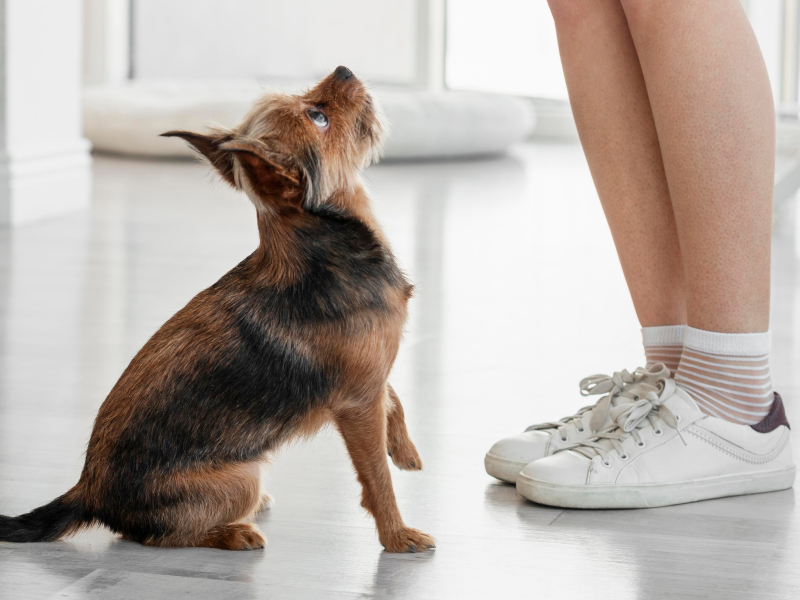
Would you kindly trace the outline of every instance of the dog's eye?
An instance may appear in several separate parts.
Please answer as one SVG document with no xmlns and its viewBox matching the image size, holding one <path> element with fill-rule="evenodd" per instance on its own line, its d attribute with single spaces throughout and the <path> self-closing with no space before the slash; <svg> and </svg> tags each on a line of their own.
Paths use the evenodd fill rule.
<svg viewBox="0 0 800 600">
<path fill-rule="evenodd" d="M 316 109 L 308 109 L 307 113 L 310 119 L 319 127 L 325 127 L 328 125 L 329 121 L 326 115 L 320 111 Z"/>
</svg>

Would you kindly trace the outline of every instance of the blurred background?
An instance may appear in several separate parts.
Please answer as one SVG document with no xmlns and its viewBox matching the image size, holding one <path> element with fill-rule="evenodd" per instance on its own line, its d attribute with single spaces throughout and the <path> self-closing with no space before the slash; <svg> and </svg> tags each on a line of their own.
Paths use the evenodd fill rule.
<svg viewBox="0 0 800 600">
<path fill-rule="evenodd" d="M 496 0 L 490 6 L 478 0 L 341 0 L 334 2 L 307 0 L 11 0 L 3 2 L 4 67 L 1 124 L 5 180 L 0 198 L 0 223 L 22 223 L 88 206 L 89 150 L 144 156 L 190 156 L 180 141 L 155 138 L 164 129 L 203 127 L 210 122 L 233 126 L 256 96 L 267 89 L 299 90 L 343 63 L 373 85 L 395 127 L 386 157 L 417 159 L 497 154 L 526 139 L 576 140 L 549 9 L 544 1 Z M 742 0 L 763 50 L 781 120 L 777 199 L 789 197 L 800 184 L 797 168 L 798 12 L 795 0 Z M 52 198 L 56 180 L 72 181 L 58 202 Z"/>
<path fill-rule="evenodd" d="M 581 405 L 577 383 L 590 373 L 609 373 L 643 364 L 639 326 L 574 126 L 561 70 L 553 21 L 543 0 L 0 0 L 0 514 L 19 514 L 51 500 L 76 482 L 96 410 L 135 353 L 169 317 L 251 252 L 258 242 L 253 206 L 221 182 L 178 140 L 157 137 L 163 131 L 235 124 L 264 90 L 299 91 L 342 64 L 369 83 L 392 125 L 383 162 L 364 171 L 377 214 L 400 264 L 416 285 L 406 337 L 391 376 L 425 465 L 423 473 L 392 472 L 399 504 L 406 522 L 436 535 L 440 549 L 428 555 L 381 555 L 372 521 L 358 505 L 359 489 L 339 436 L 330 430 L 281 452 L 267 478 L 267 489 L 277 497 L 276 508 L 258 518 L 271 546 L 247 555 L 144 549 L 99 529 L 55 544 L 0 545 L 0 598 L 173 598 L 178 590 L 209 598 L 501 598 L 532 590 L 555 597 L 632 598 L 790 598 L 799 587 L 800 523 L 792 492 L 643 511 L 561 512 L 530 504 L 485 474 L 482 457 L 492 443 L 529 425 L 571 414 Z M 786 400 L 790 420 L 800 420 L 800 326 L 800 215 L 795 206 L 800 177 L 798 0 L 742 1 L 758 38 L 771 79 L 778 121 L 772 293 L 773 381 Z"/>
</svg>

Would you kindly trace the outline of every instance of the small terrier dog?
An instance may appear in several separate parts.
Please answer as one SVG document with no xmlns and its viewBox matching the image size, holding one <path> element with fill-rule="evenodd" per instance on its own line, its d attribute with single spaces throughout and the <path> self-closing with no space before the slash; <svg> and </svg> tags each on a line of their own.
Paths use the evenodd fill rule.
<svg viewBox="0 0 800 600">
<path fill-rule="evenodd" d="M 281 444 L 332 422 L 342 435 L 363 489 L 362 504 L 375 518 L 380 543 L 390 552 L 414 552 L 434 548 L 434 538 L 404 524 L 395 500 L 386 453 L 400 469 L 420 470 L 423 465 L 405 427 L 403 407 L 387 379 L 399 347 L 412 288 L 401 271 L 371 211 L 359 171 L 380 156 L 384 127 L 371 95 L 349 69 L 341 66 L 304 95 L 269 94 L 258 102 L 235 130 L 216 129 L 207 134 L 173 131 L 162 135 L 183 138 L 205 157 L 227 183 L 248 195 L 256 208 L 260 242 L 257 250 L 167 321 L 136 355 L 99 409 L 78 484 L 53 502 L 18 517 L 0 516 L 0 541 L 27 542 L 56 540 L 97 522 L 128 539 L 152 546 L 175 547 L 193 546 L 235 550 L 261 548 L 267 543 L 252 518 L 269 498 L 260 491 L 260 466 Z"/>
</svg>

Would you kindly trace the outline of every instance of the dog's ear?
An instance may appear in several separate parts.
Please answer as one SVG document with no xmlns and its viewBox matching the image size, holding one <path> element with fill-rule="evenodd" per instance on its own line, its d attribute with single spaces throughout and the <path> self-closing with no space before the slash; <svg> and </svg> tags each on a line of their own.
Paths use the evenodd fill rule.
<svg viewBox="0 0 800 600">
<path fill-rule="evenodd" d="M 226 182 L 236 188 L 233 169 L 234 165 L 232 154 L 228 151 L 221 149 L 222 145 L 234 139 L 234 134 L 226 131 L 213 131 L 208 134 L 202 134 L 185 131 L 170 131 L 160 135 L 164 137 L 180 137 L 190 144 L 198 153 L 205 157 Z"/>
<path fill-rule="evenodd" d="M 304 189 L 303 178 L 299 170 L 281 164 L 263 143 L 256 140 L 237 138 L 219 145 L 221 150 L 235 155 L 247 178 L 250 190 L 263 201 L 273 203 L 280 201 L 300 205 L 304 197 Z M 238 182 L 240 189 L 242 182 Z"/>
</svg>

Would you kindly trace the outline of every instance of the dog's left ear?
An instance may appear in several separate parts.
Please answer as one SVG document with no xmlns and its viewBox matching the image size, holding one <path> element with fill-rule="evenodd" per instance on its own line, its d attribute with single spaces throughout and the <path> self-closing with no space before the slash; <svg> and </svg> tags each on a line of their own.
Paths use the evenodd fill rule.
<svg viewBox="0 0 800 600">
<path fill-rule="evenodd" d="M 202 134 L 186 131 L 170 131 L 160 135 L 164 137 L 178 137 L 185 140 L 211 164 L 224 180 L 232 186 L 236 187 L 233 170 L 233 158 L 230 152 L 221 149 L 221 145 L 234 139 L 234 134 L 227 131 L 213 131 L 208 134 Z"/>
<path fill-rule="evenodd" d="M 250 189 L 264 202 L 271 203 L 282 201 L 298 205 L 302 203 L 304 195 L 302 177 L 299 170 L 284 166 L 269 151 L 262 143 L 252 140 L 239 138 L 227 142 L 221 145 L 220 149 L 235 155 L 247 178 Z M 242 182 L 237 181 L 238 187 L 243 187 Z"/>
</svg>

